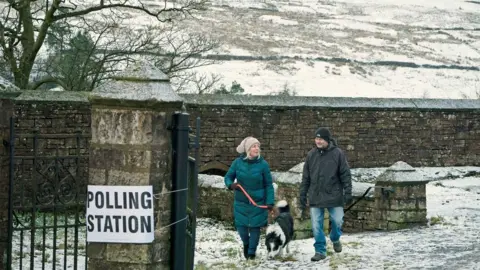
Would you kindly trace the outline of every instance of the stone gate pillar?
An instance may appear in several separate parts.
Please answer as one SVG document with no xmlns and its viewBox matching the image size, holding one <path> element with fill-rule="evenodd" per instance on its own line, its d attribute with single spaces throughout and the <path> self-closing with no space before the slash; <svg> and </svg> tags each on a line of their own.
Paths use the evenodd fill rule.
<svg viewBox="0 0 480 270">
<path fill-rule="evenodd" d="M 427 179 L 417 172 L 415 168 L 402 161 L 400 161 L 387 168 L 385 172 L 378 176 L 376 180 L 375 188 L 376 220 L 378 229 L 393 230 L 425 225 L 427 224 L 426 189 Z"/>
<path fill-rule="evenodd" d="M 153 194 L 169 191 L 171 187 L 171 173 L 172 161 L 170 131 L 167 130 L 167 124 L 173 112 L 181 109 L 182 99 L 172 90 L 168 77 L 157 69 L 146 63 L 138 63 L 133 67 L 123 72 L 101 87 L 93 91 L 90 98 L 92 106 L 92 116 L 89 174 L 89 185 L 117 185 L 130 186 L 153 185 Z M 170 227 L 163 228 L 170 223 L 170 216 L 171 198 L 169 193 L 155 199 L 154 207 L 155 225 L 155 241 L 150 244 L 133 244 L 89 243 L 87 251 L 89 270 L 124 269 L 169 269 Z"/>
<path fill-rule="evenodd" d="M 21 93 L 17 88 L 13 87 L 6 88 L 4 85 L 0 84 L 0 270 L 7 269 L 5 268 L 6 262 L 6 256 L 8 237 L 8 215 L 9 193 L 9 163 L 10 165 L 8 143 L 10 139 L 10 119 L 14 114 L 14 108 L 13 99 Z M 2 82 L 3 78 L 0 78 L 0 82 Z"/>
<path fill-rule="evenodd" d="M 8 217 L 9 195 L 9 149 L 5 143 L 8 143 L 9 139 L 9 130 L 10 124 L 9 120 L 13 113 L 13 106 L 10 100 L 0 98 L 0 269 L 5 269 L 4 266 L 6 262 L 6 255 L 8 236 Z"/>
</svg>

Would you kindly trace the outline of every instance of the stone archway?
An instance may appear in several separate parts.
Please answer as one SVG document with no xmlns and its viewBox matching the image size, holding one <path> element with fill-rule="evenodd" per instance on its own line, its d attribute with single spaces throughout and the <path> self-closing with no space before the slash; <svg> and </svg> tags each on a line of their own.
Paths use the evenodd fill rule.
<svg viewBox="0 0 480 270">
<path fill-rule="evenodd" d="M 199 168 L 199 173 L 204 174 L 216 175 L 223 176 L 228 172 L 229 168 L 230 167 L 226 164 L 219 161 L 213 161 L 205 164 Z"/>
</svg>

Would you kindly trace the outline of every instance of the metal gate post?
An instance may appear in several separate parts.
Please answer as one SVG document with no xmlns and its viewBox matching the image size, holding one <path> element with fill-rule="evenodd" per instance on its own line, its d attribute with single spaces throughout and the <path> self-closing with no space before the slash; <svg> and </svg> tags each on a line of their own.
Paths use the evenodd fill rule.
<svg viewBox="0 0 480 270">
<path fill-rule="evenodd" d="M 173 151 L 172 192 L 173 191 L 172 195 L 172 222 L 173 224 L 171 234 L 171 261 L 172 269 L 186 269 L 186 219 L 185 219 L 187 212 L 187 174 L 189 142 L 189 125 L 188 121 L 189 117 L 189 113 L 175 113 L 172 119 L 173 137 L 172 135 Z"/>
<path fill-rule="evenodd" d="M 194 268 L 195 247 L 196 237 L 196 217 L 198 202 L 198 179 L 199 151 L 200 145 L 199 141 L 200 135 L 200 119 L 201 118 L 197 117 L 196 122 L 196 132 L 193 144 L 190 144 L 190 149 L 193 149 L 194 153 L 194 157 L 189 156 L 189 170 L 190 174 L 188 180 L 188 193 L 187 208 L 189 216 L 189 222 L 187 226 L 191 230 L 187 230 L 187 255 L 186 262 L 187 260 L 186 270 L 193 270 Z"/>
</svg>

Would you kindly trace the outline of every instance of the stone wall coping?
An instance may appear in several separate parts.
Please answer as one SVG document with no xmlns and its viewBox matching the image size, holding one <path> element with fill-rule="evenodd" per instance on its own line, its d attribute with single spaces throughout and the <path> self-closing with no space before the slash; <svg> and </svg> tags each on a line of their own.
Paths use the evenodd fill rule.
<svg viewBox="0 0 480 270">
<path fill-rule="evenodd" d="M 334 97 L 306 96 L 302 96 L 242 95 L 210 94 L 179 94 L 188 106 L 218 106 L 233 107 L 237 106 L 241 107 L 245 106 L 268 107 L 279 108 L 283 107 L 288 108 L 303 108 L 307 107 L 318 108 L 347 108 L 382 109 L 393 110 L 397 109 L 414 110 L 465 110 L 480 109 L 480 100 L 474 99 L 419 99 L 397 98 L 380 98 Z"/>
<path fill-rule="evenodd" d="M 16 101 L 24 101 L 47 102 L 64 102 L 85 103 L 89 103 L 88 97 L 90 92 L 63 91 L 33 90 L 23 90 L 17 97 L 13 98 Z"/>
<path fill-rule="evenodd" d="M 15 91 L 17 90 L 12 91 L 1 89 L 0 90 L 0 98 L 3 99 L 14 99 L 20 95 L 22 93 L 19 91 Z"/>
<path fill-rule="evenodd" d="M 304 108 L 308 107 L 317 108 L 335 108 L 339 109 L 346 108 L 381 109 L 392 110 L 396 109 L 413 110 L 471 110 L 480 109 L 480 100 L 456 99 L 406 99 L 370 98 L 331 97 L 277 96 L 232 95 L 217 95 L 205 94 L 201 95 L 191 94 L 178 94 L 179 98 L 165 99 L 165 101 L 182 102 L 182 100 L 189 106 L 242 107 L 249 106 L 279 108 Z M 7 98 L 19 101 L 54 102 L 70 102 L 89 103 L 90 92 L 31 90 L 24 90 L 20 91 L 14 90 L 2 90 L 0 93 L 0 98 Z M 151 83 L 138 82 L 144 86 L 152 86 Z M 141 100 L 143 94 L 141 94 L 135 98 Z M 158 86 L 158 82 L 152 82 Z M 124 98 L 129 98 L 126 94 Z"/>
<path fill-rule="evenodd" d="M 0 98 L 10 99 L 18 103 L 26 102 L 27 103 L 31 102 L 40 103 L 74 103 L 87 105 L 91 104 L 93 98 L 97 101 L 102 100 L 101 103 L 110 105 L 140 107 L 151 108 L 157 108 L 159 103 L 164 103 L 153 99 L 141 100 L 126 100 L 116 97 L 114 98 L 98 97 L 93 96 L 91 92 L 71 91 L 47 91 L 43 90 L 39 91 L 35 90 L 22 90 L 24 91 L 6 92 L 0 91 Z M 171 103 L 175 108 L 182 104 L 181 100 L 174 102 L 164 102 L 167 103 Z"/>
<path fill-rule="evenodd" d="M 417 181 L 411 180 L 413 181 L 404 181 L 402 182 L 390 181 L 386 180 L 388 181 L 378 181 L 374 184 L 377 186 L 382 187 L 389 187 L 387 186 L 394 187 L 399 187 L 418 186 L 425 185 L 429 182 L 431 182 L 427 180 Z"/>
<path fill-rule="evenodd" d="M 0 88 L 0 98 L 4 98 L 11 99 L 18 97 L 20 94 L 21 96 L 22 91 L 17 88 L 9 87 L 5 87 L 7 88 Z M 0 78 L 1 80 L 1 76 Z"/>
<path fill-rule="evenodd" d="M 198 182 L 200 187 L 222 189 L 228 189 L 225 185 L 223 176 L 214 175 L 198 174 Z M 282 184 L 292 185 L 300 187 L 300 184 L 302 175 L 293 173 L 271 172 L 274 177 L 274 184 L 275 188 L 278 186 L 277 183 L 281 185 Z M 368 188 L 372 187 L 369 191 L 366 196 L 368 198 L 374 198 L 374 183 L 368 183 L 352 181 L 352 195 L 355 197 L 360 197 Z M 294 177 L 297 181 L 289 181 L 285 180 L 287 175 L 290 177 Z"/>
</svg>

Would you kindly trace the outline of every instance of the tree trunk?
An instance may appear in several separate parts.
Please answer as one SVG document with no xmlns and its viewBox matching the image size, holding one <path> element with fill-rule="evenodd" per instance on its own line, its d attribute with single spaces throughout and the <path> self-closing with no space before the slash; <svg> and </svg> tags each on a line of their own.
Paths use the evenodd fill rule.
<svg viewBox="0 0 480 270">
<path fill-rule="evenodd" d="M 31 69 L 29 71 L 25 71 L 19 70 L 14 72 L 14 83 L 19 89 L 24 90 L 28 90 L 27 87 L 28 89 L 29 80 Z"/>
</svg>

